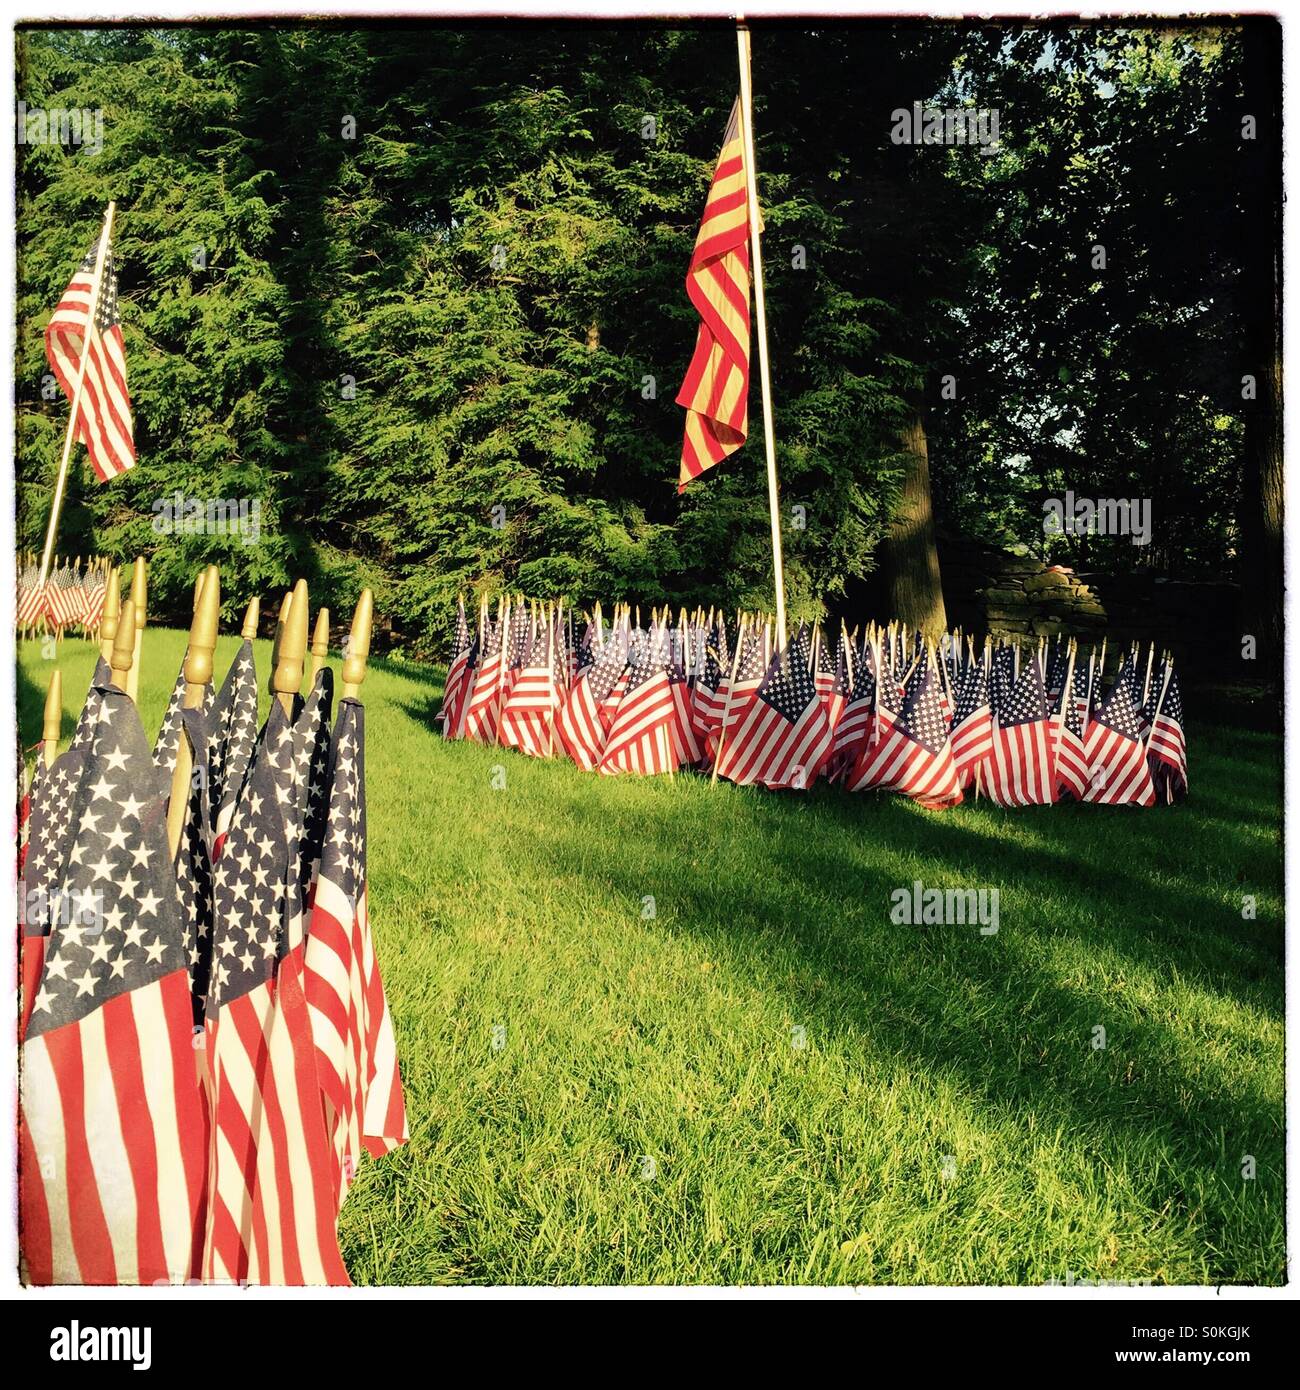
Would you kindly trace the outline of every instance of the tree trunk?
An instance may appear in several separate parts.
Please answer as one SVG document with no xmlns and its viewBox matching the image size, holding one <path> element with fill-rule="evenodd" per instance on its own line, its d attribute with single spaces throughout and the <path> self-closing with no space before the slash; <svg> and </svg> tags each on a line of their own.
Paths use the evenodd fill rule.
<svg viewBox="0 0 1300 1390">
<path fill-rule="evenodd" d="M 888 582 L 892 617 L 937 639 L 946 629 L 946 616 L 936 544 L 926 437 L 923 420 L 917 411 L 900 431 L 900 446 L 906 457 L 907 469 L 892 525 L 883 545 L 883 565 Z"/>
<path fill-rule="evenodd" d="M 1244 257 L 1243 311 L 1246 360 L 1242 371 L 1255 377 L 1255 399 L 1242 401 L 1245 431 L 1239 522 L 1239 574 L 1242 586 L 1242 633 L 1255 639 L 1258 674 L 1269 680 L 1280 680 L 1283 666 L 1283 460 L 1282 371 L 1280 329 L 1282 308 L 1281 245 L 1281 68 L 1280 29 L 1275 19 L 1247 20 L 1243 38 L 1245 109 L 1257 117 L 1257 141 L 1242 143 L 1249 163 L 1245 197 L 1248 230 L 1256 238 Z"/>
</svg>

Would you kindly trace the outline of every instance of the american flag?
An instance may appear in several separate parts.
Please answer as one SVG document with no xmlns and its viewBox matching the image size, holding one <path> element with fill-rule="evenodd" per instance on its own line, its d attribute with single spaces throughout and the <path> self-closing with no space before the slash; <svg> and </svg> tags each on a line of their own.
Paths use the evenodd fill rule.
<svg viewBox="0 0 1300 1390">
<path fill-rule="evenodd" d="M 292 1285 L 349 1283 L 336 1242 L 337 1188 L 333 1147 L 326 1129 L 316 1074 L 314 1040 L 303 984 L 303 938 L 291 939 L 291 919 L 297 907 L 299 867 L 280 794 L 286 778 L 285 759 L 297 745 L 290 715 L 275 701 L 213 876 L 212 972 L 205 1007 L 205 1045 L 211 1099 L 210 1194 L 204 1240 L 203 1277 L 210 1280 Z M 281 749 L 278 767 L 267 753 Z"/>
<path fill-rule="evenodd" d="M 252 642 L 244 639 L 214 700 L 205 707 L 207 727 L 205 742 L 207 818 L 210 822 L 214 858 L 219 854 L 252 760 L 258 732 L 258 688 Z"/>
<path fill-rule="evenodd" d="M 811 670 L 811 645 L 807 627 L 802 624 L 792 641 L 773 660 L 758 689 L 745 720 L 724 751 L 718 774 L 739 785 L 761 784 L 770 788 L 806 789 L 811 784 L 830 749 L 832 738 L 829 722 Z"/>
<path fill-rule="evenodd" d="M 75 829 L 65 863 L 58 871 L 59 896 L 21 1050 L 20 1189 L 21 1248 L 27 1278 L 31 1283 L 142 1284 L 183 1281 L 196 1273 L 196 1231 L 202 1227 L 205 1150 L 203 1112 L 191 1038 L 191 1016 L 182 927 L 165 832 L 166 778 L 154 768 L 135 708 L 123 693 L 107 685 L 96 691 L 97 712 L 72 800 Z"/>
<path fill-rule="evenodd" d="M 83 623 L 90 632 L 98 629 L 102 622 L 107 586 L 104 571 L 97 567 L 86 573 L 83 582 L 84 602 Z"/>
<path fill-rule="evenodd" d="M 727 673 L 721 693 L 723 733 L 729 743 L 748 715 L 767 670 L 768 663 L 762 633 L 752 628 L 745 633 L 734 675 Z"/>
<path fill-rule="evenodd" d="M 1149 760 L 1158 799 L 1170 804 L 1181 802 L 1187 796 L 1187 762 L 1182 700 L 1177 676 L 1169 662 L 1160 677 L 1161 694 L 1155 713 L 1148 741 Z"/>
<path fill-rule="evenodd" d="M 135 466 L 136 457 L 133 439 L 132 413 L 118 303 L 118 288 L 111 243 L 107 250 L 100 293 L 91 330 L 87 333 L 98 244 L 92 246 L 63 294 L 44 332 L 47 360 L 66 396 L 73 397 L 84 344 L 89 339 L 89 353 L 75 435 L 85 446 L 97 477 L 103 482 Z"/>
<path fill-rule="evenodd" d="M 606 729 L 600 715 L 600 707 L 609 698 L 625 668 L 626 661 L 625 640 L 621 632 L 611 632 L 604 644 L 596 649 L 594 661 L 579 672 L 556 722 L 556 731 L 562 745 L 572 760 L 585 771 L 593 771 L 599 763 L 606 742 Z"/>
<path fill-rule="evenodd" d="M 739 448 L 747 438 L 750 340 L 750 269 L 748 192 L 740 127 L 740 100 L 733 107 L 713 177 L 686 281 L 687 293 L 701 320 L 694 354 L 675 402 L 687 411 L 678 490 Z"/>
<path fill-rule="evenodd" d="M 669 666 L 670 687 L 674 702 L 674 717 L 671 727 L 674 756 L 678 766 L 694 766 L 702 760 L 704 753 L 693 724 L 693 694 L 686 666 L 686 658 L 690 635 L 684 623 L 678 630 L 670 634 L 671 644 Z"/>
<path fill-rule="evenodd" d="M 18 577 L 16 601 L 16 626 L 23 628 L 28 628 L 34 625 L 41 617 L 45 607 L 44 592 L 38 584 L 39 570 L 36 565 L 30 564 L 23 569 Z"/>
<path fill-rule="evenodd" d="M 992 753 L 993 727 L 986 670 L 982 662 L 970 660 L 956 681 L 957 696 L 952 719 L 950 736 L 953 758 L 961 785 L 965 788 L 974 780 L 975 771 Z"/>
<path fill-rule="evenodd" d="M 876 699 L 876 650 L 871 640 L 865 639 L 857 655 L 851 691 L 834 731 L 831 761 L 832 777 L 840 779 L 853 764 L 861 749 L 871 743 Z"/>
<path fill-rule="evenodd" d="M 891 644 L 875 648 L 881 663 L 880 674 L 873 684 L 874 703 L 871 713 L 871 722 L 864 737 L 856 741 L 856 760 L 849 768 L 844 780 L 849 790 L 856 791 L 878 786 L 888 789 L 879 779 L 891 776 L 891 761 L 878 759 L 877 753 L 890 740 L 903 709 L 906 691 L 899 681 L 888 653 Z M 845 720 L 850 716 L 846 710 Z"/>
<path fill-rule="evenodd" d="M 486 621 L 486 634 L 481 654 L 469 693 L 463 719 L 464 737 L 485 744 L 493 744 L 496 740 L 498 718 L 503 676 L 503 622 L 500 618 L 495 622 L 489 617 Z"/>
<path fill-rule="evenodd" d="M 175 767 L 182 729 L 182 714 L 187 684 L 183 661 L 177 676 L 152 752 L 153 761 L 156 766 L 170 775 Z M 214 698 L 213 687 L 209 685 L 205 688 L 202 708 L 210 707 Z"/>
<path fill-rule="evenodd" d="M 981 790 L 998 805 L 1018 807 L 1053 803 L 1058 799 L 1051 743 L 1050 714 L 1038 659 L 1035 655 L 1025 660 L 1019 675 L 1006 691 L 1001 703 L 994 706 L 993 752 L 986 765 Z"/>
<path fill-rule="evenodd" d="M 1106 804 L 1136 804 L 1146 806 L 1155 805 L 1155 791 L 1148 765 L 1146 747 L 1142 740 L 1142 721 L 1132 682 L 1122 678 L 1122 672 L 1086 730 L 1085 747 L 1089 768 L 1090 784 L 1084 796 L 1085 801 Z"/>
<path fill-rule="evenodd" d="M 437 717 L 443 724 L 443 732 L 446 737 L 453 737 L 457 728 L 460 705 L 470 668 L 471 640 L 466 618 L 463 599 L 458 601 L 457 625 L 451 659 L 445 684 L 442 706 Z"/>
<path fill-rule="evenodd" d="M 625 687 L 606 740 L 599 767 L 601 774 L 634 773 L 653 775 L 670 771 L 675 767 L 670 750 L 669 727 L 674 719 L 674 702 L 667 670 L 667 655 L 658 631 L 651 633 L 638 632 L 633 636 Z"/>
<path fill-rule="evenodd" d="M 49 577 L 45 593 L 45 612 L 53 626 L 60 630 L 79 620 L 82 610 L 81 592 L 70 562 L 63 562 Z"/>
<path fill-rule="evenodd" d="M 961 803 L 963 796 L 952 755 L 947 725 L 940 704 L 938 675 L 928 653 L 923 649 L 906 682 L 901 708 L 883 731 L 874 747 L 859 757 L 859 765 L 850 776 L 848 789 L 855 792 L 870 787 L 901 792 L 929 809 Z"/>
<path fill-rule="evenodd" d="M 533 634 L 525 633 L 521 646 L 520 665 L 512 688 L 503 705 L 499 723 L 500 742 L 534 757 L 546 757 L 553 753 L 553 718 L 563 702 L 558 676 L 557 661 L 562 659 L 557 652 L 554 627 L 548 620 Z"/>
<path fill-rule="evenodd" d="M 1077 684 L 1069 667 L 1060 676 L 1059 689 L 1052 720 L 1056 783 L 1058 791 L 1077 801 L 1083 801 L 1089 781 L 1088 760 L 1083 735 L 1085 727 L 1079 701 L 1075 694 Z M 1076 654 L 1073 668 L 1079 668 Z"/>
<path fill-rule="evenodd" d="M 342 1203 L 363 1153 L 379 1156 L 406 1141 L 408 1134 L 394 1032 L 372 940 L 368 916 L 363 705 L 351 698 L 343 700 L 333 735 L 327 811 L 310 925 L 304 955 L 304 990 L 310 1021 L 325 1128 L 330 1144 L 338 1208 Z"/>
<path fill-rule="evenodd" d="M 716 625 L 711 624 L 700 632 L 700 648 L 693 677 L 692 710 L 692 722 L 696 733 L 710 745 L 721 727 L 723 712 L 723 689 L 729 668 L 725 624 L 720 620 Z"/>
</svg>

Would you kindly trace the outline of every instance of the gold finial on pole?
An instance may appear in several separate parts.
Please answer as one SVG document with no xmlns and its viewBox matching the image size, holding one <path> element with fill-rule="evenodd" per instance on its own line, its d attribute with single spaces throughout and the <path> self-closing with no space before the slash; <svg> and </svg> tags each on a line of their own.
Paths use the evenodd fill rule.
<svg viewBox="0 0 1300 1390">
<path fill-rule="evenodd" d="M 330 612 L 328 608 L 322 607 L 319 611 L 313 632 L 309 673 L 309 683 L 314 684 L 316 676 L 324 666 L 328 657 Z"/>
<path fill-rule="evenodd" d="M 110 572 L 107 581 L 100 630 L 100 654 L 105 662 L 111 662 L 113 647 L 119 624 L 121 603 L 120 598 L 120 572 L 115 566 Z"/>
<path fill-rule="evenodd" d="M 250 601 L 246 610 L 241 631 L 242 640 L 253 641 L 256 637 L 260 614 L 260 599 L 255 595 Z"/>
<path fill-rule="evenodd" d="M 57 756 L 57 747 L 61 731 L 62 713 L 62 672 L 56 667 L 51 674 L 44 711 L 41 757 L 47 770 L 53 764 Z"/>
<path fill-rule="evenodd" d="M 194 585 L 192 607 L 192 612 L 197 613 L 207 574 L 207 570 L 205 569 L 200 571 L 196 578 Z"/>
<path fill-rule="evenodd" d="M 196 588 L 196 602 L 183 669 L 186 684 L 183 699 L 183 709 L 194 709 L 201 706 L 213 675 L 213 658 L 218 634 L 220 610 L 220 577 L 218 567 L 210 564 L 200 575 Z M 178 850 L 189 800 L 189 792 L 193 766 L 193 753 L 188 739 L 182 730 L 178 744 L 167 814 L 167 833 L 170 856 L 174 859 Z"/>
<path fill-rule="evenodd" d="M 272 690 L 287 715 L 292 717 L 294 696 L 301 690 L 307 646 L 309 596 L 306 581 L 300 579 L 288 597 L 287 608 L 283 607 L 279 642 L 272 677 Z"/>
<path fill-rule="evenodd" d="M 342 698 L 356 698 L 365 675 L 370 646 L 373 617 L 373 595 L 370 588 L 364 588 L 356 605 L 342 668 Z"/>
<path fill-rule="evenodd" d="M 128 678 L 129 686 L 126 691 L 133 701 L 137 700 L 143 636 L 147 614 L 147 567 L 144 557 L 137 557 L 133 568 L 130 593 L 134 616 L 134 633 L 131 665 Z"/>
<path fill-rule="evenodd" d="M 109 658 L 114 684 L 125 692 L 133 663 L 135 626 L 135 616 L 134 601 L 129 598 L 122 605 L 116 633 Z"/>
</svg>

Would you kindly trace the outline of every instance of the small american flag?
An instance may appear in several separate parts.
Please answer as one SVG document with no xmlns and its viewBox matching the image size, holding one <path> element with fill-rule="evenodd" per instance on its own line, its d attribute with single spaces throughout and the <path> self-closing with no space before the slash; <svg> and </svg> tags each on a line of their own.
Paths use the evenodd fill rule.
<svg viewBox="0 0 1300 1390">
<path fill-rule="evenodd" d="M 1134 695 L 1134 685 L 1121 674 L 1089 726 L 1085 738 L 1085 748 L 1089 766 L 1090 784 L 1084 797 L 1085 801 L 1106 804 L 1136 804 L 1146 806 L 1155 804 L 1155 791 L 1148 765 L 1146 747 L 1142 740 L 1142 716 Z"/>
<path fill-rule="evenodd" d="M 957 696 L 951 724 L 951 743 L 954 762 L 962 786 L 967 788 L 974 779 L 975 771 L 992 753 L 993 729 L 986 671 L 983 663 L 972 660 L 965 667 L 957 682 Z"/>
<path fill-rule="evenodd" d="M 625 668 L 625 640 L 621 632 L 612 632 L 604 644 L 596 649 L 593 661 L 579 672 L 556 722 L 556 731 L 562 745 L 572 760 L 583 770 L 593 771 L 599 762 L 606 742 L 606 729 L 600 715 L 600 707 L 609 698 Z"/>
<path fill-rule="evenodd" d="M 1169 805 L 1185 800 L 1187 793 L 1187 762 L 1183 707 L 1177 676 L 1169 662 L 1161 678 L 1162 694 L 1156 709 L 1148 742 L 1149 759 L 1158 799 Z"/>
<path fill-rule="evenodd" d="M 1036 655 L 1024 662 L 1019 677 L 1005 691 L 1002 702 L 994 707 L 993 751 L 981 789 L 998 805 L 1018 807 L 1053 803 L 1058 798 L 1051 745 L 1050 714 L 1040 666 Z"/>
<path fill-rule="evenodd" d="M 437 717 L 442 724 L 445 737 L 453 737 L 457 727 L 460 704 L 470 669 L 471 640 L 466 617 L 463 599 L 458 601 L 457 626 L 445 685 L 442 705 Z"/>
<path fill-rule="evenodd" d="M 128 387 L 123 335 L 120 324 L 117 277 L 111 243 L 107 249 L 100 292 L 92 326 L 88 329 L 98 243 L 88 252 L 55 309 L 44 333 L 47 359 L 64 393 L 72 400 L 85 344 L 89 342 L 89 354 L 75 429 L 77 438 L 84 444 L 97 477 L 103 482 L 135 466 L 136 457 L 133 436 L 132 406 Z"/>
<path fill-rule="evenodd" d="M 802 625 L 793 640 L 773 660 L 760 685 L 744 723 L 724 751 L 718 774 L 739 785 L 760 784 L 770 788 L 806 789 L 811 784 L 830 749 L 832 737 L 826 711 L 811 670 L 811 643 L 806 625 Z"/>
<path fill-rule="evenodd" d="M 123 693 L 107 685 L 95 690 L 97 708 L 72 801 L 73 841 L 58 874 L 59 895 L 22 1045 L 20 1188 L 21 1247 L 27 1277 L 32 1283 L 139 1284 L 183 1281 L 196 1273 L 195 1231 L 202 1223 L 206 1134 L 195 1062 L 182 927 L 165 832 L 166 778 L 155 769 L 134 706 Z"/>
<path fill-rule="evenodd" d="M 502 621 L 493 621 L 489 616 L 486 620 L 486 634 L 463 717 L 464 737 L 485 744 L 495 743 L 496 738 L 503 674 L 503 644 Z"/>
<path fill-rule="evenodd" d="M 637 632 L 633 638 L 625 687 L 609 731 L 599 767 L 602 774 L 634 773 L 653 775 L 670 771 L 675 766 L 670 750 L 669 728 L 674 718 L 674 702 L 669 679 L 665 646 L 658 633 Z"/>
</svg>

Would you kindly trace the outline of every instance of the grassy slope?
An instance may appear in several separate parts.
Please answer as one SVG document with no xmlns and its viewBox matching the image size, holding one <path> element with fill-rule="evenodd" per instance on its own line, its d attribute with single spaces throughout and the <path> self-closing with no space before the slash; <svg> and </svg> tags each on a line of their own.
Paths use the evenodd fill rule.
<svg viewBox="0 0 1300 1390">
<path fill-rule="evenodd" d="M 1008 813 L 981 805 L 930 815 L 895 797 L 766 794 L 698 780 L 602 779 L 477 746 L 444 743 L 431 730 L 441 688 L 431 672 L 379 665 L 366 681 L 372 914 L 401 1051 L 413 1140 L 403 1151 L 365 1166 L 340 1219 L 344 1251 L 357 1283 L 786 1282 L 1015 1283 L 1074 1278 L 1201 1282 L 1280 1282 L 1284 1267 L 1281 802 L 1279 740 L 1192 725 L 1192 802 L 1149 812 L 1064 807 Z M 892 925 L 889 893 L 919 877 L 927 886 L 1000 888 L 1000 931 Z M 155 729 L 184 647 L 182 633 L 147 634 L 141 707 Z M 31 643 L 22 651 L 19 696 L 25 743 L 37 738 L 47 664 Z M 90 678 L 91 648 L 72 641 L 62 655 L 70 720 Z M 1257 920 L 1242 920 L 1242 894 L 1256 895 Z M 1242 1180 L 1242 1155 L 1255 1155 L 1258 1177 Z M 227 637 L 217 655 L 220 674 L 237 644 Z"/>
</svg>

